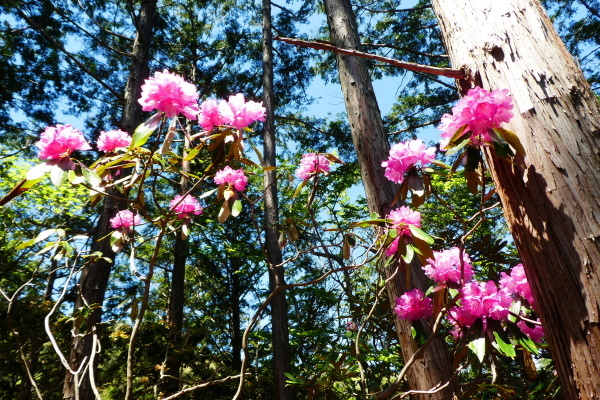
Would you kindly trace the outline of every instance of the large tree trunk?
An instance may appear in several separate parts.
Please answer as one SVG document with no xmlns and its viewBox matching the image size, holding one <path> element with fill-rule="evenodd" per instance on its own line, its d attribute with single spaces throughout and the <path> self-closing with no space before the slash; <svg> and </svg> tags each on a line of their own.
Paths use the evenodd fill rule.
<svg viewBox="0 0 600 400">
<path fill-rule="evenodd" d="M 518 135 L 527 155 L 516 159 L 514 164 L 499 159 L 487 148 L 486 157 L 535 298 L 555 365 L 566 397 L 570 399 L 600 399 L 600 158 L 600 118 L 598 102 L 578 66 L 566 49 L 538 1 L 534 0 L 479 1 L 463 0 L 432 0 L 452 63 L 456 67 L 465 66 L 470 70 L 471 80 L 459 82 L 463 91 L 476 84 L 488 89 L 509 88 L 515 101 L 514 118 L 507 127 Z"/>
<path fill-rule="evenodd" d="M 281 290 L 271 301 L 271 317 L 273 352 L 274 386 L 274 400 L 286 400 L 290 398 L 289 390 L 286 386 L 286 379 L 284 372 L 290 372 L 289 337 L 286 292 Z M 273 78 L 273 63 L 272 46 L 271 5 L 270 0 L 263 0 L 263 99 L 266 110 L 266 121 L 264 125 L 264 167 L 276 167 L 276 152 L 274 115 Z M 264 220 L 266 235 L 266 246 L 269 269 L 270 290 L 274 290 L 280 286 L 285 285 L 284 270 L 282 263 L 282 253 L 278 243 L 279 223 L 276 170 L 265 171 L 264 183 L 265 187 L 265 215 Z"/>
<path fill-rule="evenodd" d="M 148 76 L 148 63 L 150 55 L 150 38 L 152 33 L 156 11 L 156 0 L 147 0 L 142 2 L 137 25 L 137 33 L 132 54 L 132 61 L 129 78 L 126 89 L 122 123 L 122 128 L 130 133 L 138 126 L 141 120 L 141 107 L 137 101 L 140 97 L 142 81 Z M 102 258 L 92 263 L 86 265 L 81 272 L 75 304 L 75 310 L 86 305 L 103 304 L 112 264 Z M 101 308 L 95 308 L 82 327 L 74 327 L 71 343 L 69 360 L 71 369 L 77 370 L 84 360 L 90 358 L 92 349 L 93 337 L 91 333 L 94 327 L 99 331 L 102 314 Z M 115 254 L 111 249 L 109 238 L 104 238 L 111 232 L 110 219 L 117 210 L 125 205 L 111 197 L 106 197 L 102 209 L 101 214 L 96 227 L 90 252 L 101 252 L 104 257 L 114 260 Z M 95 399 L 88 373 L 80 377 L 79 400 Z M 76 389 L 73 375 L 67 371 L 63 388 L 63 399 L 76 399 Z M 92 371 L 96 370 L 96 365 L 92 365 Z"/>
<path fill-rule="evenodd" d="M 336 53 L 337 64 L 348 117 L 370 211 L 384 217 L 388 214 L 396 193 L 396 188 L 384 175 L 381 162 L 388 158 L 390 147 L 375 96 L 365 59 Z M 429 390 L 439 384 L 443 384 L 449 381 L 452 375 L 452 365 L 449 353 L 442 340 L 434 339 L 423 355 L 410 369 L 407 377 L 411 390 Z M 349 0 L 325 0 L 325 6 L 332 42 L 338 47 L 348 49 L 361 50 L 360 40 L 357 31 L 355 18 Z M 392 308 L 396 299 L 410 289 L 406 284 L 406 274 L 410 272 L 412 285 L 422 289 L 428 286 L 427 280 L 418 263 L 412 263 L 408 268 L 403 263 L 383 271 L 388 278 L 396 272 L 396 267 L 400 269 L 389 283 L 387 288 Z M 413 339 L 411 330 L 412 324 L 408 321 L 402 321 L 394 317 L 403 356 L 407 361 L 419 347 Z M 449 399 L 458 390 L 453 381 L 444 389 L 432 394 L 416 395 L 414 399 Z M 423 325 L 423 330 L 427 332 L 427 327 Z"/>
</svg>

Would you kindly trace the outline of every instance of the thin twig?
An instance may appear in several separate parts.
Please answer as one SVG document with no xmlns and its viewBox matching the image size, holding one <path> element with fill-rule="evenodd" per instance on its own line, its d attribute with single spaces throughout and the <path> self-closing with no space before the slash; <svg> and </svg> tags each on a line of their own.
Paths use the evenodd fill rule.
<svg viewBox="0 0 600 400">
<path fill-rule="evenodd" d="M 181 390 L 181 391 L 170 396 L 162 399 L 163 400 L 171 400 L 180 397 L 185 394 L 199 389 L 219 384 L 227 382 L 231 380 L 237 379 L 241 377 L 241 375 L 233 375 L 235 376 L 230 376 L 221 379 L 203 383 Z M 246 376 L 252 375 L 249 373 L 245 373 Z"/>
</svg>

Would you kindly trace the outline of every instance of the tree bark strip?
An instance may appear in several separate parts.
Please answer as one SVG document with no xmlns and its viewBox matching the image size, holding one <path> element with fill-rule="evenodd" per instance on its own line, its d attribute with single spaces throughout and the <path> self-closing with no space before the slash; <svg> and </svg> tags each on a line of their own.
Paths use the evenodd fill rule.
<svg viewBox="0 0 600 400">
<path fill-rule="evenodd" d="M 281 290 L 271 301 L 271 317 L 273 352 L 274 384 L 274 400 L 290 400 L 290 392 L 286 385 L 286 377 L 283 372 L 290 372 L 289 337 L 288 318 L 286 292 Z M 263 0 L 263 60 L 263 100 L 266 111 L 266 120 L 264 124 L 264 167 L 276 167 L 276 152 L 274 114 L 272 29 L 270 0 Z M 265 171 L 264 183 L 265 187 L 265 215 L 264 220 L 266 235 L 266 250 L 269 269 L 269 282 L 271 291 L 285 284 L 284 268 L 281 264 L 283 259 L 281 250 L 278 243 L 280 227 L 277 194 L 277 181 L 276 170 Z"/>
<path fill-rule="evenodd" d="M 336 53 L 340 80 L 357 155 L 370 212 L 374 212 L 383 218 L 388 214 L 396 193 L 396 186 L 385 177 L 381 162 L 388 158 L 390 148 L 369 74 L 365 59 Z M 444 384 L 450 380 L 452 375 L 452 365 L 449 352 L 442 340 L 436 338 L 426 350 L 423 357 L 417 361 L 408 373 L 409 387 L 414 390 L 429 390 L 439 384 Z M 350 2 L 346 0 L 325 0 L 325 7 L 332 40 L 335 46 L 347 49 L 361 50 L 360 40 Z M 389 281 L 387 288 L 392 308 L 397 298 L 412 288 L 407 286 L 406 274 L 410 273 L 412 285 L 421 289 L 426 288 L 429 284 L 419 264 L 414 262 L 408 267 L 403 263 L 384 270 L 384 275 L 389 278 L 395 273 L 394 278 Z M 418 347 L 412 336 L 412 324 L 408 321 L 400 320 L 394 316 L 398 337 L 404 359 L 409 359 Z M 457 391 L 457 387 L 453 381 L 448 387 L 436 393 L 430 394 L 415 395 L 414 399 L 450 399 Z M 424 323 L 422 328 L 427 333 L 427 327 Z"/>
<path fill-rule="evenodd" d="M 598 102 L 577 65 L 558 36 L 551 22 L 537 0 L 478 1 L 462 0 L 432 0 L 452 63 L 455 67 L 466 66 L 471 72 L 471 79 L 459 82 L 463 93 L 474 84 L 489 89 L 508 88 L 515 99 L 514 117 L 507 127 L 517 134 L 528 155 L 516 159 L 514 165 L 496 157 L 489 148 L 485 152 L 509 224 L 535 298 L 553 358 L 566 399 L 600 399 L 600 112 Z"/>
</svg>

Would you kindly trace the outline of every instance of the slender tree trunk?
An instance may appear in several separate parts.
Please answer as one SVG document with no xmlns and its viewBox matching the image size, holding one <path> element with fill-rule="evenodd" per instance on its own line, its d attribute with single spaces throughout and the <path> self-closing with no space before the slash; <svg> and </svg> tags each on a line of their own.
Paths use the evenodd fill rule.
<svg viewBox="0 0 600 400">
<path fill-rule="evenodd" d="M 514 164 L 499 159 L 487 148 L 485 153 L 517 247 L 528 277 L 565 396 L 569 399 L 600 399 L 600 115 L 598 102 L 578 66 L 566 49 L 541 6 L 537 0 L 476 1 L 464 0 L 432 0 L 453 66 L 467 66 L 471 74 L 471 80 L 459 82 L 463 92 L 475 84 L 488 89 L 507 88 L 513 94 L 515 116 L 507 127 L 517 134 L 528 155 L 516 159 Z"/>
<path fill-rule="evenodd" d="M 230 280 L 231 278 L 230 298 L 232 318 L 231 322 L 232 346 L 232 367 L 235 371 L 239 371 L 242 365 L 241 353 L 242 349 L 241 313 L 241 295 L 240 274 L 235 273 L 239 268 L 240 259 L 232 258 Z"/>
<path fill-rule="evenodd" d="M 286 379 L 284 372 L 290 372 L 289 337 L 286 292 L 281 290 L 271 301 L 271 316 L 273 351 L 274 387 L 274 400 L 286 400 L 290 398 L 290 393 L 285 383 Z M 270 0 L 263 0 L 263 99 L 266 110 L 266 121 L 264 125 L 264 167 L 276 167 L 275 127 L 274 122 L 273 73 L 271 10 Z M 284 271 L 282 264 L 282 253 L 278 243 L 279 223 L 276 170 L 265 171 L 265 216 L 266 246 L 269 269 L 269 279 L 271 291 L 285 284 Z"/>
<path fill-rule="evenodd" d="M 388 214 L 396 193 L 396 187 L 384 175 L 381 162 L 388 158 L 390 148 L 372 85 L 365 59 L 336 53 L 337 64 L 348 117 L 370 211 L 383 217 Z M 443 384 L 449 381 L 452 375 L 452 365 L 449 353 L 442 340 L 435 338 L 422 356 L 409 371 L 408 380 L 410 388 L 414 390 L 429 390 L 439 384 Z M 332 42 L 338 47 L 357 50 L 361 50 L 360 40 L 357 31 L 355 16 L 348 0 L 324 0 Z M 412 263 L 409 267 L 402 263 L 382 271 L 389 278 L 395 274 L 389 282 L 387 288 L 392 308 L 397 298 L 412 288 L 407 286 L 406 274 L 410 274 L 411 285 L 422 289 L 429 285 L 419 263 Z M 412 323 L 394 318 L 403 356 L 407 361 L 419 347 L 412 337 Z M 457 386 L 452 381 L 447 387 L 433 394 L 417 395 L 414 399 L 449 399 L 457 390 Z M 427 332 L 427 326 L 423 325 L 423 330 Z"/>
<path fill-rule="evenodd" d="M 133 51 L 131 69 L 126 89 L 123 113 L 122 128 L 132 133 L 141 120 L 141 107 L 137 102 L 140 95 L 142 82 L 148 75 L 148 62 L 150 54 L 150 38 L 152 33 L 156 10 L 156 0 L 144 0 L 141 5 Z M 102 258 L 85 266 L 81 273 L 78 286 L 78 292 L 75 302 L 75 310 L 86 305 L 103 304 L 112 264 Z M 100 322 L 102 315 L 101 308 L 95 308 L 82 327 L 74 327 L 71 343 L 69 361 L 72 369 L 76 371 L 84 361 L 90 358 L 93 340 L 91 333 L 93 327 L 97 327 L 99 335 Z M 119 208 L 125 208 L 125 203 L 116 201 L 113 197 L 106 197 L 102 209 L 95 231 L 90 252 L 101 252 L 104 257 L 114 260 L 115 254 L 112 250 L 108 237 L 100 241 L 111 232 L 110 219 Z M 95 399 L 88 372 L 80 378 L 79 400 Z M 63 388 L 63 399 L 75 399 L 76 395 L 75 384 L 72 373 L 67 372 Z M 95 371 L 96 365 L 91 367 Z"/>
</svg>

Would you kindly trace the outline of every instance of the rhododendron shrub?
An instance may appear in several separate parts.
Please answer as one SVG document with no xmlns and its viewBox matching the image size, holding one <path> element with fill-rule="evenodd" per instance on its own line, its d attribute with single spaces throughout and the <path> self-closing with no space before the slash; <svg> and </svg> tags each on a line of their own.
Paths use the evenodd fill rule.
<svg viewBox="0 0 600 400">
<path fill-rule="evenodd" d="M 424 272 L 429 278 L 438 283 L 444 283 L 454 287 L 462 281 L 467 282 L 471 280 L 473 276 L 472 266 L 470 262 L 470 256 L 465 252 L 463 252 L 461 263 L 460 249 L 456 247 L 451 249 L 445 250 L 438 252 L 434 252 L 434 259 L 428 259 L 429 264 L 423 267 Z"/>
<path fill-rule="evenodd" d="M 402 183 L 406 173 L 409 169 L 418 164 L 424 166 L 435 160 L 435 147 L 426 148 L 426 145 L 420 140 L 411 140 L 395 144 L 390 150 L 388 160 L 382 162 L 381 164 L 385 169 L 384 175 L 391 181 L 398 183 Z"/>
<path fill-rule="evenodd" d="M 112 130 L 108 131 L 101 131 L 100 135 L 97 141 L 97 146 L 100 151 L 109 152 L 113 151 L 118 148 L 127 147 L 131 144 L 132 137 L 128 133 L 121 130 Z"/>
<path fill-rule="evenodd" d="M 121 210 L 114 217 L 110 219 L 110 223 L 112 228 L 122 230 L 120 231 L 126 232 L 130 231 L 134 226 L 141 224 L 141 218 L 138 214 L 134 214 L 131 210 Z"/>
<path fill-rule="evenodd" d="M 170 203 L 170 209 L 177 215 L 178 219 L 182 219 L 189 218 L 193 215 L 199 215 L 203 212 L 203 208 L 200 204 L 197 199 L 192 196 L 188 194 L 184 196 L 178 194 Z"/>
<path fill-rule="evenodd" d="M 198 122 L 206 131 L 210 131 L 219 126 L 230 126 L 239 130 L 246 128 L 251 124 L 257 121 L 265 122 L 265 117 L 266 109 L 263 107 L 262 102 L 246 101 L 241 93 L 230 96 L 228 101 L 222 100 L 206 99 L 200 106 Z"/>
<path fill-rule="evenodd" d="M 298 168 L 295 172 L 296 177 L 302 180 L 307 180 L 311 178 L 317 174 L 322 173 L 326 174 L 330 172 L 330 162 L 324 154 L 312 153 L 308 153 L 303 155 Z"/>
<path fill-rule="evenodd" d="M 198 94 L 196 88 L 193 84 L 187 82 L 179 75 L 172 73 L 165 69 L 163 72 L 156 72 L 154 76 L 145 80 L 139 102 L 142 107 L 143 111 L 150 111 L 157 110 L 165 114 L 166 118 L 171 118 L 181 114 L 191 120 L 196 120 L 199 111 L 198 100 Z"/>
<path fill-rule="evenodd" d="M 243 169 L 235 170 L 228 166 L 225 167 L 225 168 L 217 172 L 214 178 L 215 183 L 220 186 L 226 186 L 233 187 L 236 191 L 240 192 L 244 191 L 248 183 L 248 180 L 245 174 Z"/>
<path fill-rule="evenodd" d="M 394 307 L 394 311 L 399 318 L 406 319 L 414 321 L 423 318 L 431 317 L 433 308 L 432 303 L 432 299 L 426 297 L 422 291 L 418 289 L 413 289 L 413 290 L 404 294 L 400 297 L 396 299 L 396 306 Z"/>
<path fill-rule="evenodd" d="M 80 150 L 91 150 L 92 148 L 86 140 L 82 132 L 76 129 L 71 125 L 59 125 L 47 127 L 41 135 L 39 141 L 34 144 L 39 148 L 38 157 L 43 160 L 58 160 L 70 156 L 73 151 Z"/>
<path fill-rule="evenodd" d="M 393 210 L 388 214 L 387 219 L 391 221 L 388 229 L 396 231 L 397 237 L 392 242 L 386 250 L 386 255 L 389 256 L 394 255 L 398 249 L 399 242 L 403 236 L 411 236 L 410 226 L 421 228 L 421 214 L 417 211 L 411 210 L 408 206 L 403 206 L 394 210 Z"/>
</svg>

